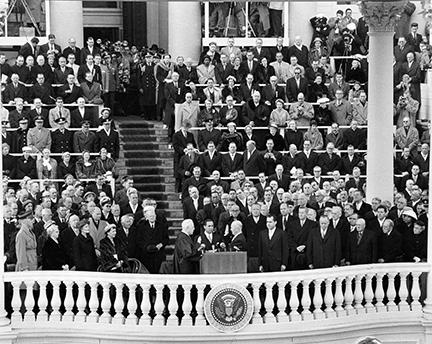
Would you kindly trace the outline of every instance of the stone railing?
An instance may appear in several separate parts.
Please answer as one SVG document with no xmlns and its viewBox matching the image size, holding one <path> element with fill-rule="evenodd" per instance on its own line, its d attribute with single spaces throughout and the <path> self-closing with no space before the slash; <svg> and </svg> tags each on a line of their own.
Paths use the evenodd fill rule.
<svg viewBox="0 0 432 344">
<path fill-rule="evenodd" d="M 360 314 L 381 313 L 384 318 L 393 313 L 403 312 L 404 317 L 419 317 L 423 311 L 422 305 L 425 295 L 426 273 L 431 267 L 426 263 L 402 263 L 365 265 L 316 270 L 236 275 L 145 275 L 81 272 L 43 271 L 5 273 L 6 294 L 12 298 L 11 328 L 17 329 L 71 326 L 70 323 L 92 325 L 96 324 L 117 325 L 130 330 L 162 326 L 175 327 L 180 331 L 191 331 L 198 327 L 209 327 L 204 314 L 205 299 L 211 289 L 226 282 L 246 288 L 252 297 L 253 314 L 248 327 L 256 325 L 300 323 L 323 319 L 346 319 Z"/>
</svg>

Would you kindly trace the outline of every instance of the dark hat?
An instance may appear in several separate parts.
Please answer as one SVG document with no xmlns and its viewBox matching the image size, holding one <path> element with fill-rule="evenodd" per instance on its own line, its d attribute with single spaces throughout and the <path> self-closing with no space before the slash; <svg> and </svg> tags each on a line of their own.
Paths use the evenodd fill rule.
<svg viewBox="0 0 432 344">
<path fill-rule="evenodd" d="M 290 200 L 289 200 L 285 203 L 288 205 L 294 206 L 294 202 Z"/>
<path fill-rule="evenodd" d="M 62 117 L 57 118 L 55 121 L 57 124 L 64 124 L 66 123 L 66 119 Z"/>
<path fill-rule="evenodd" d="M 90 223 L 89 222 L 88 219 L 84 218 L 85 219 L 81 219 L 78 223 L 77 225 L 80 230 L 86 225 Z"/>
<path fill-rule="evenodd" d="M 414 23 L 411 23 L 411 27 L 417 27 L 420 25 L 416 22 L 412 22 Z"/>
<path fill-rule="evenodd" d="M 37 37 L 33 37 L 31 40 L 32 43 L 34 43 L 38 44 L 39 43 L 39 39 Z"/>
<path fill-rule="evenodd" d="M 28 218 L 32 216 L 33 215 L 32 211 L 24 211 L 26 212 L 22 212 L 17 215 L 17 217 L 19 220 L 23 220 Z"/>
<path fill-rule="evenodd" d="M 150 53 L 148 51 L 145 55 L 145 58 L 149 57 L 153 57 L 154 56 Z"/>
<path fill-rule="evenodd" d="M 314 125 L 317 126 L 317 121 L 313 119 L 310 121 L 310 126 Z"/>
<path fill-rule="evenodd" d="M 2 126 L 3 125 L 5 125 L 9 124 L 9 121 L 8 120 L 3 120 L 5 121 L 1 121 Z"/>
<path fill-rule="evenodd" d="M 90 121 L 88 120 L 84 120 L 82 121 L 81 122 L 81 126 L 86 125 L 90 125 Z"/>
<path fill-rule="evenodd" d="M 51 33 L 51 34 L 48 35 L 48 39 L 54 38 L 55 40 L 56 36 L 55 35 Z"/>
<path fill-rule="evenodd" d="M 44 120 L 42 116 L 38 116 L 35 118 L 35 122 L 43 122 Z"/>
</svg>

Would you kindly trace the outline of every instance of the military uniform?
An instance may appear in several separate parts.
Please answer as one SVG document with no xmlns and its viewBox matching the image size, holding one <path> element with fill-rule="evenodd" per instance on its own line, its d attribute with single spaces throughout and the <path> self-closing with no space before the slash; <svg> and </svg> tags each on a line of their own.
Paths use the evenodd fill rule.
<svg viewBox="0 0 432 344">
<path fill-rule="evenodd" d="M 51 150 L 51 134 L 49 129 L 43 127 L 40 129 L 36 128 L 33 128 L 29 129 L 27 136 L 27 142 L 28 146 L 32 147 L 34 153 L 42 152 L 43 148 L 47 148 Z"/>
<path fill-rule="evenodd" d="M 140 90 L 139 97 L 139 102 L 141 110 L 146 120 L 152 119 L 156 119 L 156 82 L 155 73 L 154 69 L 155 67 L 154 63 L 144 63 L 139 65 L 138 72 L 138 89 Z"/>
<path fill-rule="evenodd" d="M 21 179 L 27 176 L 31 178 L 37 178 L 36 169 L 36 161 L 31 156 L 27 159 L 25 159 L 23 155 L 17 159 L 15 178 L 16 177 L 17 179 Z"/>
<path fill-rule="evenodd" d="M 11 150 L 12 153 L 21 153 L 24 146 L 27 146 L 27 137 L 29 129 L 25 129 L 19 128 L 12 134 L 14 134 L 13 141 L 12 139 L 13 145 L 13 146 Z"/>
<path fill-rule="evenodd" d="M 97 140 L 96 149 L 98 151 L 102 148 L 106 148 L 108 153 L 111 153 L 111 157 L 116 161 L 119 156 L 119 148 L 120 150 L 119 136 L 118 132 L 112 129 L 111 128 L 108 134 L 104 129 L 102 129 L 96 133 Z"/>
<path fill-rule="evenodd" d="M 51 136 L 52 140 L 52 152 L 55 153 L 72 152 L 73 150 L 73 133 L 65 128 L 62 133 L 60 129 L 56 129 L 56 130 L 52 132 Z"/>
<path fill-rule="evenodd" d="M 95 133 L 93 132 L 89 132 L 87 136 L 83 131 L 77 131 L 74 133 L 73 140 L 73 149 L 75 153 L 80 153 L 84 150 L 88 150 L 90 152 L 95 152 L 97 151 L 96 144 L 97 138 Z"/>
</svg>

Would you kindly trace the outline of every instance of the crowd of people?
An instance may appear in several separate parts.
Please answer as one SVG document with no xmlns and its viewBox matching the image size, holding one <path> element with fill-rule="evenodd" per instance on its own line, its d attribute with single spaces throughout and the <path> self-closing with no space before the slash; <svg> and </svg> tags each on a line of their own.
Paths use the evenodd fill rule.
<svg viewBox="0 0 432 344">
<path fill-rule="evenodd" d="M 133 259 L 149 272 L 197 273 L 203 251 L 247 251 L 249 272 L 290 270 L 383 262 L 417 262 L 426 260 L 427 194 L 430 156 L 428 131 L 419 132 L 416 119 L 421 103 L 420 86 L 424 73 L 430 66 L 430 48 L 422 38 L 416 41 L 418 24 L 412 23 L 411 31 L 398 38 L 395 48 L 395 147 L 402 151 L 395 154 L 395 191 L 393 200 L 373 199 L 370 205 L 365 200 L 367 155 L 360 151 L 366 149 L 367 101 L 367 61 L 359 54 L 367 53 L 367 39 L 362 34 L 360 23 L 347 10 L 334 17 L 335 25 L 324 33 L 317 29 L 318 17 L 312 22 L 315 32 L 311 46 L 305 46 L 298 36 L 291 47 L 284 46 L 280 36 L 275 47 L 267 48 L 259 37 L 255 46 L 247 49 L 236 47 L 234 38 L 227 38 L 227 46 L 220 49 L 213 42 L 202 52 L 198 66 L 193 66 L 192 59 L 179 56 L 174 59 L 156 46 L 140 51 L 126 42 L 112 43 L 87 38 L 87 46 L 79 50 L 72 38 L 63 51 L 51 34 L 47 44 L 39 47 L 37 37 L 21 48 L 15 65 L 10 66 L 0 54 L 1 73 L 6 76 L 2 99 L 5 106 L 15 106 L 15 110 L 0 109 L 2 118 L 5 221 L 5 249 L 8 267 L 19 271 L 40 269 L 103 271 L 131 271 Z M 121 178 L 121 189 L 112 189 L 108 183 L 115 175 L 115 163 L 119 156 L 119 137 L 112 120 L 112 113 L 120 114 L 118 92 L 127 94 L 127 103 L 139 104 L 139 110 L 146 120 L 165 120 L 174 153 L 176 188 L 183 205 L 184 220 L 175 244 L 173 267 L 166 263 L 166 248 L 169 243 L 169 223 L 165 211 L 157 208 L 155 201 L 142 195 L 133 186 L 133 175 Z M 348 57 L 333 67 L 328 60 L 332 54 Z M 87 112 L 88 104 L 108 106 L 99 113 Z M 182 125 L 179 131 L 174 131 L 176 117 Z M 23 110 L 30 102 L 35 106 L 30 112 Z M 70 112 L 64 104 L 74 104 L 77 108 Z M 74 162 L 71 152 L 83 154 Z M 19 186 L 8 179 L 23 179 Z M 328 133 L 321 130 L 322 125 L 331 127 Z M 56 178 L 64 179 L 64 184 L 53 182 Z M 49 111 L 44 107 L 47 103 L 54 106 Z M 94 161 L 90 153 L 100 154 Z M 9 153 L 23 153 L 19 158 Z M 82 128 L 73 133 L 69 128 Z M 89 129 L 99 127 L 95 134 Z"/>
</svg>

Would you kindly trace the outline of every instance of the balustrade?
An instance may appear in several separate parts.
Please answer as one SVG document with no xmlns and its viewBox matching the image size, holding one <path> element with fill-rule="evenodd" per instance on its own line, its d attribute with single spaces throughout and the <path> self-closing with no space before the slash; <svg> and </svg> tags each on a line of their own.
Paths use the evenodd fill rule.
<svg viewBox="0 0 432 344">
<path fill-rule="evenodd" d="M 204 313 L 205 296 L 208 290 L 228 280 L 232 283 L 247 287 L 253 298 L 253 314 L 251 326 L 264 324 L 275 327 L 279 323 L 314 321 L 315 319 L 346 318 L 356 314 L 407 312 L 420 314 L 422 310 L 421 292 L 424 288 L 422 274 L 430 269 L 427 263 L 411 264 L 381 264 L 314 270 L 271 273 L 221 276 L 211 275 L 188 276 L 176 275 L 170 276 L 168 285 L 166 276 L 158 275 L 138 275 L 128 274 L 46 271 L 5 273 L 5 281 L 11 283 L 11 317 L 12 327 L 19 328 L 58 323 L 67 323 L 112 324 L 132 327 L 141 326 L 199 327 L 208 325 Z"/>
</svg>

